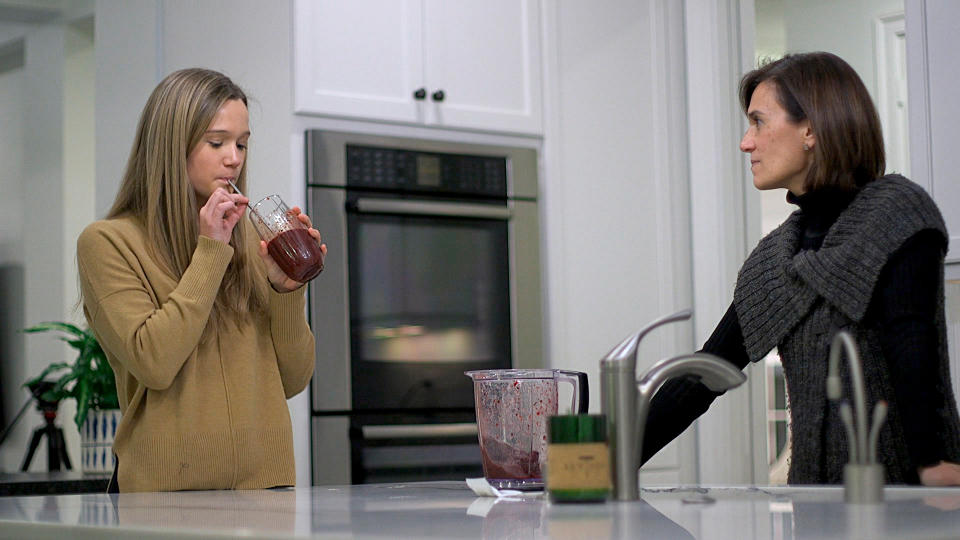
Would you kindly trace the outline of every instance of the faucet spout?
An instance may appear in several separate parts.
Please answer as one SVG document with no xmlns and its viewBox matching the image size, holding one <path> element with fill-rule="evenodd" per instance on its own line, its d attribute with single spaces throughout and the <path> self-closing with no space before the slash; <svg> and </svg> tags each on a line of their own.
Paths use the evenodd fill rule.
<svg viewBox="0 0 960 540">
<path fill-rule="evenodd" d="M 601 362 L 601 370 L 604 413 L 608 415 L 615 497 L 619 500 L 635 500 L 639 498 L 639 485 L 638 476 L 646 421 L 652 397 L 667 380 L 677 376 L 690 375 L 697 377 L 712 391 L 722 391 L 738 386 L 746 380 L 744 373 L 725 360 L 707 353 L 692 353 L 662 360 L 647 370 L 639 380 L 635 380 L 635 371 L 623 363 L 610 360 L 611 354 Z M 636 346 L 633 342 L 626 340 L 610 353 L 632 350 L 631 354 L 635 354 Z M 661 323 L 670 321 L 668 316 Z"/>
<path fill-rule="evenodd" d="M 692 311 L 688 308 L 660 318 L 653 321 L 637 332 L 628 336 L 621 342 L 605 355 L 601 361 L 601 365 L 606 364 L 617 364 L 619 368 L 635 372 L 637 351 L 640 343 L 647 334 L 656 328 L 668 323 L 681 321 L 689 319 L 692 315 Z"/>
<path fill-rule="evenodd" d="M 695 376 L 711 391 L 720 392 L 737 387 L 746 381 L 746 375 L 728 362 L 717 356 L 706 353 L 692 353 L 662 360 L 650 368 L 638 381 L 637 416 L 637 440 L 636 469 L 639 469 L 647 416 L 654 396 L 664 383 L 673 378 L 680 376 Z"/>
</svg>

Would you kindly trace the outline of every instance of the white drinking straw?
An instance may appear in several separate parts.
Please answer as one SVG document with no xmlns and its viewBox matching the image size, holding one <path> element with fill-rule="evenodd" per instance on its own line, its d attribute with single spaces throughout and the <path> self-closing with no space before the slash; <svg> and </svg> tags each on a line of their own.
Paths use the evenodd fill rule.
<svg viewBox="0 0 960 540">
<path fill-rule="evenodd" d="M 232 187 L 235 191 L 235 193 L 239 194 L 243 196 L 243 194 L 232 180 L 227 179 L 228 182 Z"/>
</svg>

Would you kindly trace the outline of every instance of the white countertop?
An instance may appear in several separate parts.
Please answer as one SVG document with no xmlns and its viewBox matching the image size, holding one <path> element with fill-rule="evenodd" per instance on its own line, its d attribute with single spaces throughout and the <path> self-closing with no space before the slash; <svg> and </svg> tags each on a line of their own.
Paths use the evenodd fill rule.
<svg viewBox="0 0 960 540">
<path fill-rule="evenodd" d="M 960 488 L 887 488 L 882 505 L 845 505 L 841 487 L 721 487 L 643 488 L 642 500 L 633 503 L 549 504 L 541 493 L 506 499 L 478 498 L 461 482 L 422 483 L 319 487 L 278 490 L 0 497 L 0 538 L 177 538 L 563 538 L 747 539 L 894 538 L 960 538 Z"/>
</svg>

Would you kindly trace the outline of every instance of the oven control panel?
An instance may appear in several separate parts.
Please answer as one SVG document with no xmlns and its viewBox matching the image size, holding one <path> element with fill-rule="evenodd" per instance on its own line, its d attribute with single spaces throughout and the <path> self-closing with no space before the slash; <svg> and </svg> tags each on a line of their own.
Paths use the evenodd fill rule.
<svg viewBox="0 0 960 540">
<path fill-rule="evenodd" d="M 507 158 L 501 157 L 437 153 L 347 144 L 346 173 L 347 186 L 353 188 L 368 188 L 398 191 L 441 194 L 472 195 L 484 197 L 507 197 Z"/>
</svg>

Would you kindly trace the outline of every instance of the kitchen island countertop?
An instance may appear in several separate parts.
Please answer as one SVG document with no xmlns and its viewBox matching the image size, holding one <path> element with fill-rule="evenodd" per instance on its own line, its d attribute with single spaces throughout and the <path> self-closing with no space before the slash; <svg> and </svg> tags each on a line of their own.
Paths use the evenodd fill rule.
<svg viewBox="0 0 960 540">
<path fill-rule="evenodd" d="M 841 487 L 644 487 L 640 501 L 626 503 L 550 504 L 541 493 L 501 499 L 475 497 L 463 482 L 431 482 L 423 483 L 328 486 L 277 490 L 71 495 L 0 498 L 0 538 L 252 538 L 664 538 L 668 539 L 869 538 L 960 538 L 960 488 L 923 488 L 887 487 L 882 505 L 845 505 Z"/>
</svg>

